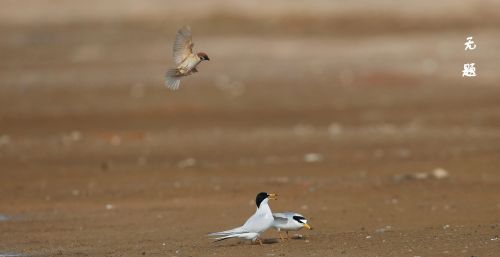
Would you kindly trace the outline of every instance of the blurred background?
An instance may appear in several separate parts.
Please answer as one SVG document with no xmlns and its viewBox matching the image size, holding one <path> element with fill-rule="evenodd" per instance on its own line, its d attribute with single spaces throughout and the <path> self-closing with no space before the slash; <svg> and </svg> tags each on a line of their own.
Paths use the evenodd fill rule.
<svg viewBox="0 0 500 257">
<path fill-rule="evenodd" d="M 313 256 L 493 256 L 500 248 L 500 169 L 500 43 L 500 0 L 458 1 L 339 1 L 159 1 L 123 1 L 1 0 L 0 17 L 0 254 L 11 253 L 47 256 L 126 256 L 149 255 L 176 256 Z M 282 247 L 273 231 L 265 234 L 269 244 L 261 248 L 235 242 L 211 244 L 204 234 L 237 226 L 253 213 L 255 195 L 261 191 L 278 193 L 281 199 L 270 204 L 274 211 L 300 211 L 317 230 L 297 232 L 302 236 Z M 182 81 L 180 91 L 170 91 L 163 86 L 163 73 L 173 65 L 172 46 L 176 31 L 184 25 L 191 25 L 196 51 L 205 51 L 211 60 L 200 65 L 198 73 Z M 462 77 L 463 65 L 475 62 L 477 77 Z M 464 44 L 470 35 L 477 46 L 473 51 L 464 51 Z"/>
</svg>

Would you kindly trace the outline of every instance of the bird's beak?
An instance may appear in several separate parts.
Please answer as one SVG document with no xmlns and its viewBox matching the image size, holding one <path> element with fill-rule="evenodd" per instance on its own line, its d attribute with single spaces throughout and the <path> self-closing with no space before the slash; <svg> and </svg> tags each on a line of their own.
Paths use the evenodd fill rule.
<svg viewBox="0 0 500 257">
<path fill-rule="evenodd" d="M 210 59 L 207 55 L 206 60 L 210 60 Z"/>
<path fill-rule="evenodd" d="M 312 230 L 312 227 L 306 223 L 305 222 L 304 227 L 305 227 L 310 230 Z"/>
<path fill-rule="evenodd" d="M 271 194 L 269 194 L 268 198 L 269 196 L 269 199 L 273 200 L 277 200 L 277 196 L 279 195 L 273 193 Z"/>
</svg>

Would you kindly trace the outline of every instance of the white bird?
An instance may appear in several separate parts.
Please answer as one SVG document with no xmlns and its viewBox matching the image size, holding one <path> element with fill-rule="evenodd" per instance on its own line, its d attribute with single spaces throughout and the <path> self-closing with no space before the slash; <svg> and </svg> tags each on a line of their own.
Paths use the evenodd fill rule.
<svg viewBox="0 0 500 257">
<path fill-rule="evenodd" d="M 284 241 L 281 231 L 286 231 L 286 239 L 289 239 L 288 232 L 291 231 L 297 231 L 305 227 L 308 229 L 312 229 L 312 227 L 307 223 L 307 219 L 302 215 L 298 213 L 290 212 L 283 212 L 281 213 L 273 213 L 274 220 L 272 226 L 279 232 L 281 240 Z"/>
<path fill-rule="evenodd" d="M 179 87 L 181 78 L 192 74 L 198 72 L 196 67 L 201 61 L 210 60 L 207 54 L 203 52 L 198 52 L 197 54 L 193 54 L 193 48 L 194 44 L 192 41 L 192 35 L 191 30 L 189 26 L 185 26 L 178 30 L 173 48 L 173 55 L 174 61 L 177 67 L 176 68 L 167 70 L 165 77 L 165 86 L 172 90 L 177 90 Z"/>
<path fill-rule="evenodd" d="M 248 240 L 252 240 L 252 242 L 258 241 L 262 246 L 262 240 L 259 239 L 260 234 L 271 227 L 273 223 L 274 218 L 271 210 L 268 204 L 268 200 L 271 199 L 276 200 L 277 194 L 269 194 L 265 192 L 260 192 L 256 197 L 256 201 L 257 209 L 255 213 L 245 222 L 243 226 L 232 229 L 227 231 L 217 232 L 209 234 L 209 236 L 217 236 L 214 242 L 215 242 L 231 238 L 239 238 Z"/>
</svg>

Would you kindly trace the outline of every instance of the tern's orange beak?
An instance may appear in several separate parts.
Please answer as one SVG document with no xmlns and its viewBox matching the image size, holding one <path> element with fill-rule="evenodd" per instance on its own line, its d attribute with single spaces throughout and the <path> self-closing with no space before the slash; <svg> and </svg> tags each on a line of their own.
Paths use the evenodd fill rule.
<svg viewBox="0 0 500 257">
<path fill-rule="evenodd" d="M 270 194 L 269 194 L 268 198 L 271 200 L 277 200 L 277 196 L 279 195 L 272 193 Z"/>
<path fill-rule="evenodd" d="M 304 227 L 305 227 L 310 230 L 314 229 L 309 225 L 306 223 L 305 222 Z"/>
</svg>

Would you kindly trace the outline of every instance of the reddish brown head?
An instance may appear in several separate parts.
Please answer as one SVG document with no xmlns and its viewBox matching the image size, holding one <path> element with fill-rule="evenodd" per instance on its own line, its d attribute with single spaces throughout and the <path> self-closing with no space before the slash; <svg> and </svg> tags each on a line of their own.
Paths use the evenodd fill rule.
<svg viewBox="0 0 500 257">
<path fill-rule="evenodd" d="M 202 60 L 210 60 L 207 54 L 203 52 L 199 52 L 198 54 L 197 52 L 197 56 Z"/>
</svg>

